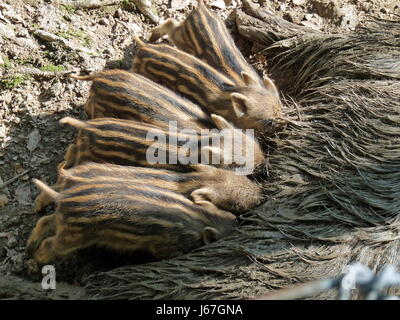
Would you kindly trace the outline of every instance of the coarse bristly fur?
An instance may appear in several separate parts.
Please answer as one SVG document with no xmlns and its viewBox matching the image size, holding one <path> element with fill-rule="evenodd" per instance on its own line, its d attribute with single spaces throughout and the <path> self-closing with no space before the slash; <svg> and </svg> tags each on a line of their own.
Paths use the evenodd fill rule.
<svg viewBox="0 0 400 320">
<path fill-rule="evenodd" d="M 241 122 L 251 122 L 259 117 L 260 125 L 265 125 L 264 134 L 272 133 L 283 129 L 285 123 L 267 115 L 267 111 L 274 110 L 277 118 L 282 117 L 282 104 L 279 97 L 278 89 L 269 77 L 261 78 L 247 62 L 240 51 L 237 47 L 224 22 L 205 5 L 203 1 L 198 1 L 198 5 L 188 16 L 183 22 L 179 23 L 174 19 L 170 18 L 158 27 L 154 28 L 150 37 L 149 41 L 153 42 L 165 35 L 181 50 L 193 55 L 211 66 L 222 73 L 230 79 L 239 87 L 238 91 L 243 96 L 237 95 L 237 99 L 233 101 L 234 108 L 239 108 L 242 104 L 242 110 L 246 116 L 242 116 Z M 256 125 L 257 130 L 262 130 Z"/>
<path fill-rule="evenodd" d="M 197 6 L 187 17 L 183 22 L 179 23 L 173 18 L 169 18 L 161 25 L 153 29 L 149 41 L 154 42 L 166 34 L 177 48 L 195 56 L 219 71 L 223 73 L 239 85 L 245 86 L 246 84 L 241 76 L 242 72 L 245 72 L 258 82 L 261 87 L 265 85 L 263 81 L 245 59 L 240 51 L 237 47 L 224 22 L 215 14 L 200 0 Z M 276 88 L 269 88 L 276 91 Z"/>
<path fill-rule="evenodd" d="M 92 81 L 89 97 L 85 105 L 85 111 L 89 118 L 99 118 L 110 117 L 120 119 L 141 121 L 159 126 L 169 126 L 170 121 L 175 121 L 179 128 L 185 128 L 197 130 L 203 128 L 213 128 L 215 127 L 209 115 L 200 108 L 200 107 L 172 91 L 138 74 L 116 69 L 117 70 L 106 70 L 86 76 L 70 76 L 79 80 Z"/>
<path fill-rule="evenodd" d="M 208 201 L 198 202 L 199 206 L 178 193 L 165 189 L 154 184 L 135 181 L 105 179 L 101 180 L 89 178 L 79 182 L 75 181 L 74 185 L 59 192 L 55 191 L 39 180 L 34 180 L 36 186 L 53 198 L 57 205 L 55 213 L 41 218 L 33 230 L 28 240 L 27 251 L 39 264 L 47 264 L 65 256 L 79 249 L 86 248 L 94 245 L 111 249 L 115 251 L 128 252 L 139 250 L 146 250 L 157 260 L 169 258 L 182 254 L 206 244 L 213 242 L 227 235 L 232 231 L 235 224 L 235 216 L 227 211 L 220 210 Z"/>
<path fill-rule="evenodd" d="M 264 134 L 269 135 L 284 128 L 286 122 L 283 118 L 282 105 L 276 90 L 266 90 L 258 85 L 258 81 L 246 72 L 242 72 L 241 76 L 245 85 L 238 85 L 232 80 L 206 63 L 183 51 L 164 44 L 153 44 L 145 43 L 136 36 L 137 50 L 133 62 L 132 71 L 143 75 L 156 82 L 161 84 L 190 99 L 201 106 L 210 113 L 214 113 L 222 116 L 239 128 L 244 129 L 254 129 L 257 135 Z M 268 87 L 275 88 L 273 83 L 269 80 Z"/>
<path fill-rule="evenodd" d="M 185 256 L 154 264 L 130 266 L 93 274 L 85 280 L 85 289 L 92 298 L 102 299 L 239 299 L 300 283 L 341 274 L 349 263 L 357 261 L 376 271 L 389 263 L 399 268 L 400 228 L 399 216 L 400 170 L 400 72 L 395 58 L 400 56 L 400 22 L 380 20 L 366 28 L 361 28 L 350 34 L 328 35 L 295 29 L 301 27 L 291 24 L 292 38 L 275 44 L 274 71 L 286 78 L 297 107 L 287 105 L 288 116 L 292 121 L 287 139 L 279 141 L 279 152 L 270 156 L 273 173 L 263 186 L 270 196 L 268 201 L 260 207 L 242 216 L 240 226 L 236 232 L 207 248 L 202 248 Z M 276 24 L 262 23 L 263 19 L 287 25 L 285 21 L 263 10 L 249 12 L 247 1 L 243 0 L 246 13 L 238 11 L 237 17 L 246 14 L 246 19 L 240 19 L 239 31 L 255 37 L 262 31 L 273 39 L 284 39 L 287 29 L 276 29 Z M 319 295 L 320 299 L 332 298 L 336 295 L 330 291 Z M 399 289 L 392 288 L 388 293 L 400 295 Z M 256 18 L 258 25 L 251 24 Z M 324 78 L 327 71 L 330 77 Z"/>
<path fill-rule="evenodd" d="M 111 163 L 122 165 L 132 165 L 149 166 L 179 170 L 188 170 L 186 159 L 196 163 L 202 163 L 211 164 L 221 168 L 248 168 L 249 173 L 265 163 L 264 154 L 258 142 L 252 137 L 235 128 L 220 116 L 212 115 L 213 120 L 220 130 L 206 132 L 171 130 L 137 121 L 109 118 L 99 118 L 83 121 L 69 117 L 62 118 L 59 123 L 71 125 L 79 130 L 75 145 L 68 149 L 65 158 L 67 167 L 79 164 L 88 161 Z M 164 153 L 164 159 L 149 161 L 150 150 L 157 151 L 159 156 Z M 180 154 L 189 155 L 181 160 Z M 175 161 L 170 161 L 171 157 Z"/>
<path fill-rule="evenodd" d="M 238 175 L 233 171 L 220 169 L 207 165 L 194 165 L 190 167 L 195 171 L 185 173 L 155 168 L 124 166 L 88 162 L 65 170 L 65 161 L 59 165 L 58 170 L 59 175 L 57 183 L 51 188 L 58 193 L 80 183 L 88 181 L 95 182 L 114 181 L 131 183 L 135 180 L 140 186 L 140 183 L 149 183 L 156 186 L 180 193 L 197 203 L 203 203 L 203 201 L 209 201 L 221 209 L 237 214 L 243 213 L 260 204 L 263 198 L 262 189 L 260 185 L 243 175 Z M 38 213 L 54 200 L 54 195 L 47 192 L 42 192 L 35 201 L 35 208 Z"/>
</svg>

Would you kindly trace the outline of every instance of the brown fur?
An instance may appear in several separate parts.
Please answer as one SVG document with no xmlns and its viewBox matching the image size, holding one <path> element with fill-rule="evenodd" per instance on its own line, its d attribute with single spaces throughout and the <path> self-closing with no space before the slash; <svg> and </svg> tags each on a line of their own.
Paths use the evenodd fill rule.
<svg viewBox="0 0 400 320">
<path fill-rule="evenodd" d="M 168 126 L 170 121 L 177 122 L 178 127 L 191 129 L 212 128 L 214 127 L 209 115 L 195 104 L 162 86 L 138 74 L 134 74 L 124 70 L 113 69 L 103 71 L 86 76 L 71 76 L 72 78 L 87 81 L 92 81 L 89 97 L 85 105 L 85 111 L 90 119 L 108 117 L 141 121 L 159 126 Z"/>
<path fill-rule="evenodd" d="M 286 122 L 283 118 L 282 105 L 273 82 L 269 79 L 266 83 L 267 87 L 258 85 L 258 81 L 244 71 L 241 75 L 244 85 L 238 85 L 226 76 L 202 61 L 187 53 L 167 45 L 157 44 L 147 44 L 136 38 L 138 46 L 132 69 L 135 72 L 143 75 L 156 82 L 162 84 L 197 103 L 210 113 L 219 114 L 239 128 L 244 129 L 255 129 L 257 134 L 270 134 L 278 130 L 282 130 Z"/>
<path fill-rule="evenodd" d="M 54 262 L 56 258 L 63 258 L 73 251 L 95 245 L 109 248 L 116 251 L 128 252 L 138 250 L 147 250 L 157 259 L 163 259 L 179 255 L 208 243 L 212 242 L 230 233 L 235 224 L 235 216 L 228 212 L 220 210 L 208 201 L 201 202 L 197 205 L 179 194 L 154 185 L 135 182 L 129 183 L 126 179 L 122 184 L 117 181 L 96 181 L 86 180 L 58 193 L 38 180 L 34 179 L 35 184 L 44 192 L 48 193 L 58 203 L 54 214 L 41 218 L 28 239 L 27 248 L 28 253 L 33 256 L 36 262 L 43 264 Z"/>
<path fill-rule="evenodd" d="M 239 85 L 246 85 L 241 75 L 243 71 L 252 76 L 252 78 L 257 80 L 259 86 L 263 86 L 263 81 L 254 70 L 247 62 L 235 44 L 233 39 L 225 25 L 221 19 L 205 6 L 203 1 L 198 1 L 198 5 L 181 24 L 172 18 L 167 19 L 164 23 L 153 29 L 149 41 L 154 42 L 165 35 L 174 43 L 177 48 L 195 56 L 229 77 Z"/>
<path fill-rule="evenodd" d="M 164 135 L 170 139 L 177 136 L 181 139 L 191 139 L 200 152 L 198 156 L 202 155 L 207 159 L 211 160 L 220 157 L 220 161 L 212 164 L 218 167 L 225 168 L 236 168 L 249 165 L 255 168 L 266 163 L 259 143 L 252 138 L 235 129 L 221 117 L 212 115 L 216 125 L 220 130 L 227 129 L 229 133 L 236 133 L 234 137 L 242 141 L 242 148 L 235 148 L 229 151 L 229 155 L 235 157 L 232 162 L 224 159 L 224 147 L 230 145 L 229 140 L 222 139 L 220 148 L 212 146 L 203 146 L 202 141 L 206 142 L 213 138 L 221 138 L 220 132 L 199 135 L 196 131 L 194 135 L 186 134 L 179 131 L 176 133 L 144 123 L 120 119 L 104 118 L 93 119 L 86 122 L 67 117 L 60 120 L 61 123 L 66 123 L 80 129 L 76 142 L 76 146 L 71 146 L 67 153 L 66 163 L 70 165 L 76 165 L 86 161 L 107 162 L 124 165 L 133 165 L 152 166 L 182 170 L 186 166 L 178 160 L 178 164 L 162 163 L 149 163 L 147 157 L 148 148 L 154 145 L 154 141 L 145 139 L 149 132 L 156 132 Z M 166 155 L 182 152 L 182 146 L 167 142 L 160 146 L 166 151 Z M 252 163 L 239 163 L 236 159 L 240 160 L 238 152 L 244 156 L 248 155 L 249 150 L 255 155 Z M 227 139 L 232 138 L 227 135 Z"/>
<path fill-rule="evenodd" d="M 183 173 L 167 170 L 139 167 L 128 167 L 109 164 L 90 163 L 90 162 L 68 169 L 64 168 L 65 162 L 59 166 L 59 177 L 56 184 L 52 186 L 52 190 L 59 192 L 80 183 L 88 181 L 126 181 L 130 182 L 134 181 L 148 183 L 173 191 L 177 192 L 191 199 L 196 203 L 204 201 L 209 201 L 221 209 L 229 211 L 235 214 L 241 214 L 259 205 L 263 198 L 261 188 L 257 183 L 252 181 L 245 176 L 236 174 L 232 171 L 220 169 L 206 165 L 193 165 L 194 172 Z M 46 206 L 52 202 L 55 195 L 51 196 L 49 191 L 40 193 L 35 202 L 36 211 L 42 211 Z"/>
</svg>

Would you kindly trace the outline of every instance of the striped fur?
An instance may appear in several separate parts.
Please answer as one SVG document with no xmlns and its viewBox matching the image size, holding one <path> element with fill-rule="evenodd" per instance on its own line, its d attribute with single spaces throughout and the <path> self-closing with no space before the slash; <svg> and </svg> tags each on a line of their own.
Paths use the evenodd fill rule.
<svg viewBox="0 0 400 320">
<path fill-rule="evenodd" d="M 90 119 L 97 118 L 108 117 L 132 120 L 136 120 L 160 126 L 168 126 L 169 121 L 176 121 L 178 127 L 195 129 L 204 128 L 212 128 L 214 127 L 209 115 L 195 104 L 162 86 L 138 74 L 133 74 L 127 71 L 121 70 L 107 70 L 87 76 L 71 76 L 80 80 L 93 81 L 85 107 L 85 111 Z"/>
<path fill-rule="evenodd" d="M 238 85 L 223 74 L 206 63 L 183 51 L 164 44 L 147 44 L 136 38 L 138 46 L 133 63 L 132 71 L 143 75 L 190 99 L 201 106 L 210 113 L 214 113 L 222 116 L 239 128 L 246 129 L 255 129 L 258 134 L 269 134 L 282 129 L 285 123 L 283 119 L 282 106 L 276 90 L 269 90 L 257 85 L 257 81 L 244 71 L 242 75 L 245 86 Z"/>
<path fill-rule="evenodd" d="M 219 210 L 209 202 L 205 202 L 201 205 L 197 205 L 178 193 L 150 184 L 126 181 L 88 179 L 58 193 L 40 181 L 34 179 L 35 184 L 43 191 L 48 192 L 53 197 L 57 204 L 55 213 L 40 219 L 31 234 L 27 244 L 27 251 L 38 263 L 45 264 L 53 261 L 57 258 L 61 258 L 76 250 L 94 245 L 108 248 L 116 251 L 127 252 L 138 250 L 145 250 L 152 254 L 155 259 L 164 259 L 179 255 L 225 236 L 231 232 L 235 224 L 235 216 L 226 211 Z"/>
<path fill-rule="evenodd" d="M 235 214 L 241 214 L 260 204 L 262 197 L 262 191 L 260 186 L 243 175 L 238 175 L 231 171 L 220 169 L 206 165 L 194 165 L 190 167 L 196 171 L 185 173 L 181 173 L 174 171 L 151 168 L 140 167 L 122 166 L 89 162 L 69 169 L 65 169 L 65 162 L 58 167 L 59 176 L 56 185 L 52 186 L 52 189 L 58 192 L 72 187 L 77 184 L 89 181 L 93 182 L 98 181 L 114 181 L 123 183 L 124 181 L 150 184 L 162 188 L 177 192 L 191 199 L 196 203 L 204 201 L 209 201 L 221 209 L 229 211 Z M 35 202 L 35 207 L 37 211 L 43 210 L 47 205 L 51 203 L 54 197 L 43 191 L 37 198 Z"/>
<path fill-rule="evenodd" d="M 258 81 L 260 87 L 264 85 L 262 80 L 251 66 L 247 62 L 237 47 L 225 24 L 219 17 L 206 7 L 203 1 L 198 1 L 198 5 L 182 23 L 178 23 L 175 19 L 171 18 L 158 27 L 154 28 L 150 37 L 149 41 L 154 42 L 164 35 L 168 35 L 169 39 L 180 49 L 195 56 L 223 73 L 233 80 L 237 85 L 245 85 L 241 73 L 245 72 Z"/>
<path fill-rule="evenodd" d="M 101 118 L 83 121 L 67 117 L 60 120 L 61 123 L 66 123 L 80 129 L 76 140 L 76 144 L 71 146 L 67 152 L 66 158 L 67 168 L 76 165 L 89 161 L 127 165 L 150 166 L 179 170 L 188 170 L 187 163 L 181 162 L 179 155 L 187 155 L 189 148 L 194 151 L 192 158 L 194 163 L 202 163 L 206 160 L 220 159 L 219 163 L 213 162 L 215 166 L 223 168 L 235 168 L 247 165 L 255 167 L 262 165 L 265 160 L 260 145 L 252 138 L 240 132 L 239 136 L 243 143 L 241 153 L 246 156 L 247 148 L 253 152 L 254 158 L 252 163 L 241 164 L 233 158 L 232 164 L 224 160 L 224 146 L 228 144 L 222 139 L 220 147 L 209 146 L 216 139 L 220 138 L 219 134 L 200 135 L 194 130 L 187 133 L 177 130 L 168 130 L 145 123 L 127 120 L 108 118 Z M 165 163 L 149 163 L 149 154 L 154 155 L 156 140 L 159 156 L 165 155 Z M 166 136 L 166 141 L 157 141 L 158 138 L 152 139 L 148 136 L 151 132 L 157 135 Z M 222 117 L 215 118 L 229 125 Z M 172 164 L 171 159 L 177 162 Z"/>
</svg>

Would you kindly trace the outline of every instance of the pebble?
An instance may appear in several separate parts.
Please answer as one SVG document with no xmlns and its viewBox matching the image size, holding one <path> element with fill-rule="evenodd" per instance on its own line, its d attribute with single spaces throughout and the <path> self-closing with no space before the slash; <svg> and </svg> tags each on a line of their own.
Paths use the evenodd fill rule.
<svg viewBox="0 0 400 320">
<path fill-rule="evenodd" d="M 314 15 L 309 13 L 308 13 L 304 15 L 304 19 L 307 21 L 313 20 L 312 19 Z"/>
<path fill-rule="evenodd" d="M 15 33 L 17 37 L 19 37 L 28 38 L 29 36 L 29 32 L 24 28 L 18 28 Z"/>
<path fill-rule="evenodd" d="M 49 42 L 60 41 L 64 41 L 66 40 L 52 33 L 42 30 L 36 30 L 34 33 L 34 35 L 40 38 L 45 41 Z"/>
<path fill-rule="evenodd" d="M 214 7 L 222 10 L 226 9 L 226 5 L 224 1 L 222 0 L 215 0 L 217 1 L 213 1 L 208 4 L 212 7 Z"/>
<path fill-rule="evenodd" d="M 302 25 L 310 28 L 316 30 L 320 30 L 321 28 L 321 26 L 309 21 L 301 21 L 301 23 Z"/>
<path fill-rule="evenodd" d="M 180 10 L 188 6 L 190 2 L 190 0 L 172 0 L 171 3 L 171 9 L 178 10 Z"/>
<path fill-rule="evenodd" d="M 8 39 L 13 40 L 17 37 L 16 36 L 13 30 L 9 28 L 9 27 L 2 23 L 0 23 L 0 36 L 5 38 Z"/>
<path fill-rule="evenodd" d="M 103 17 L 103 18 L 100 19 L 98 23 L 102 25 L 108 25 L 109 24 L 109 20 Z"/>
<path fill-rule="evenodd" d="M 118 8 L 114 14 L 114 17 L 120 19 L 122 18 L 123 13 L 121 8 Z"/>
<path fill-rule="evenodd" d="M 60 96 L 64 90 L 63 85 L 59 82 L 56 83 L 52 86 L 51 86 L 50 90 L 52 95 L 55 96 Z"/>
<path fill-rule="evenodd" d="M 351 29 L 349 30 L 354 30 L 357 25 L 358 22 L 357 17 L 352 11 L 348 10 L 345 15 L 341 18 L 340 25 L 341 27 Z"/>
<path fill-rule="evenodd" d="M 17 44 L 23 47 L 28 47 L 28 48 L 36 50 L 40 48 L 39 47 L 33 40 L 26 38 L 16 38 L 15 41 Z"/>
<path fill-rule="evenodd" d="M 10 10 L 8 10 L 4 12 L 4 16 L 9 19 L 14 21 L 15 22 L 22 22 L 24 19 L 19 15 L 12 9 Z"/>
<path fill-rule="evenodd" d="M 29 133 L 28 138 L 27 147 L 30 152 L 34 151 L 38 146 L 39 142 L 40 142 L 41 138 L 40 132 L 36 129 L 35 129 Z"/>
<path fill-rule="evenodd" d="M 17 240 L 15 236 L 13 235 L 11 235 L 8 239 L 7 243 L 7 247 L 10 248 L 12 248 L 16 246 L 17 242 Z"/>
<path fill-rule="evenodd" d="M 24 184 L 20 184 L 17 188 L 15 192 L 15 197 L 19 204 L 24 205 L 31 205 L 32 203 L 31 192 L 30 183 L 26 183 Z"/>
<path fill-rule="evenodd" d="M 308 0 L 292 0 L 293 4 L 300 6 L 300 5 L 304 5 L 307 1 Z"/>
<path fill-rule="evenodd" d="M 12 7 L 9 5 L 4 3 L 0 3 L 0 10 L 8 10 Z"/>
<path fill-rule="evenodd" d="M 129 31 L 133 32 L 133 34 L 141 34 L 143 31 L 141 26 L 135 23 L 128 23 L 125 25 Z"/>
</svg>

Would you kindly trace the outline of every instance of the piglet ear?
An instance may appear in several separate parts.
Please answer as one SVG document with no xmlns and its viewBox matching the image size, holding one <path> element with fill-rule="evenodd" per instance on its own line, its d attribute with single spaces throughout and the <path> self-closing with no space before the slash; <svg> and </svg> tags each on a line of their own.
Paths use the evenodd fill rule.
<svg viewBox="0 0 400 320">
<path fill-rule="evenodd" d="M 218 232 L 215 228 L 211 227 L 205 227 L 202 232 L 202 237 L 205 244 L 209 244 L 216 241 L 218 238 Z"/>
<path fill-rule="evenodd" d="M 241 76 L 246 85 L 249 86 L 257 85 L 258 83 L 257 79 L 255 79 L 252 75 L 248 73 L 243 71 L 242 73 L 241 71 Z"/>
<path fill-rule="evenodd" d="M 141 47 L 145 46 L 145 43 L 136 35 L 133 36 L 137 47 Z"/>
<path fill-rule="evenodd" d="M 276 90 L 276 87 L 272 80 L 268 77 L 268 76 L 264 78 L 263 81 L 265 87 L 267 88 Z"/>
<path fill-rule="evenodd" d="M 217 128 L 221 130 L 225 129 L 229 129 L 234 128 L 226 119 L 220 116 L 215 114 L 211 114 L 211 117 L 215 124 Z"/>
<path fill-rule="evenodd" d="M 248 98 L 245 96 L 239 93 L 233 93 L 229 96 L 231 96 L 231 99 L 233 110 L 237 118 L 240 118 L 247 113 L 247 109 Z"/>
<path fill-rule="evenodd" d="M 58 170 L 61 172 L 64 169 L 69 168 L 75 165 L 77 161 L 79 154 L 79 149 L 76 143 L 69 145 L 66 152 L 64 156 L 65 161 L 64 161 L 62 166 L 59 166 Z"/>
<path fill-rule="evenodd" d="M 193 200 L 196 204 L 201 204 L 203 200 L 204 201 L 212 201 L 212 200 L 214 193 L 212 189 L 204 187 L 204 188 L 197 189 L 193 191 L 190 195 Z"/>
</svg>

